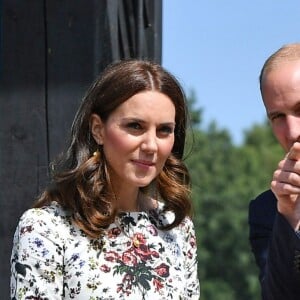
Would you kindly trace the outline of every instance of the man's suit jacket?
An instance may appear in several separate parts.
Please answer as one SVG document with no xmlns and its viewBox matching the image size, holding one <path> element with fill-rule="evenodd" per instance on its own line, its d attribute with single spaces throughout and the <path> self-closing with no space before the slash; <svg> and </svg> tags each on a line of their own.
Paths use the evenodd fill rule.
<svg viewBox="0 0 300 300">
<path fill-rule="evenodd" d="M 277 210 L 277 199 L 270 189 L 261 194 L 255 199 L 250 202 L 249 207 L 249 236 L 251 248 L 260 271 L 259 278 L 261 284 L 263 300 L 300 300 L 300 233 L 298 236 L 286 220 Z"/>
</svg>

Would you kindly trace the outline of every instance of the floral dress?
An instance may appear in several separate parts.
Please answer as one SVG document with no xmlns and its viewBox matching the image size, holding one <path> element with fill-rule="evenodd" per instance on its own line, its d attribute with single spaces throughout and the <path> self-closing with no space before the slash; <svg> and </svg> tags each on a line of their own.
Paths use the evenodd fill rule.
<svg viewBox="0 0 300 300">
<path fill-rule="evenodd" d="M 82 299 L 86 300 L 123 299 L 199 299 L 199 283 L 197 275 L 197 259 L 195 234 L 192 221 L 187 217 L 178 227 L 168 231 L 158 229 L 159 225 L 172 221 L 173 213 L 163 213 L 161 207 L 149 212 L 131 212 L 121 213 L 113 224 L 105 231 L 105 235 L 99 239 L 91 239 L 72 222 L 71 213 L 63 209 L 54 201 L 50 206 L 32 209 L 25 212 L 21 218 L 15 233 L 11 259 L 11 299 Z"/>
</svg>

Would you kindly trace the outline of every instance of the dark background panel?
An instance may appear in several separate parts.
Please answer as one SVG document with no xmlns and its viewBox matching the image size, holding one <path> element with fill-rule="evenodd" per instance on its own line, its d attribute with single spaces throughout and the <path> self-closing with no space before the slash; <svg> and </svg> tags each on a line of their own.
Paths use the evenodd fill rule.
<svg viewBox="0 0 300 300">
<path fill-rule="evenodd" d="M 46 94 L 47 100 L 47 114 L 49 130 L 49 150 L 50 160 L 52 160 L 63 150 L 67 136 L 80 100 L 88 86 L 94 78 L 94 65 L 95 15 L 95 7 L 94 1 L 77 0 L 73 1 L 47 0 L 46 5 L 47 42 L 47 70 L 46 74 L 47 78 Z"/>
<path fill-rule="evenodd" d="M 7 293 L 9 280 L 9 263 L 12 241 L 12 235 L 17 224 L 17 220 L 23 211 L 27 209 L 46 181 L 48 160 L 46 137 L 47 133 L 45 118 L 45 62 L 43 5 L 43 1 L 32 1 L 29 10 L 26 1 L 3 0 L 2 27 L 0 98 L 0 216 L 0 255 L 1 259 L 0 270 L 0 280 L 1 294 L 0 299 L 10 299 Z"/>
<path fill-rule="evenodd" d="M 0 186 L 0 256 L 2 260 L 0 267 L 0 284 L 1 292 L 0 299 L 9 299 L 10 256 L 14 232 L 20 215 L 32 205 L 33 201 L 48 183 L 48 167 L 50 162 L 63 150 L 75 112 L 87 88 L 105 66 L 113 61 L 125 58 L 147 58 L 161 63 L 162 0 L 76 0 L 0 0 Z"/>
</svg>

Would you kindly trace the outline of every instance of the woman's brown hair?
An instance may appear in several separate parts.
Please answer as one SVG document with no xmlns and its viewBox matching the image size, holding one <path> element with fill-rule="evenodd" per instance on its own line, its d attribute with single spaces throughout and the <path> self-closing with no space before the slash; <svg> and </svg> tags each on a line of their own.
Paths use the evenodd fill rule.
<svg viewBox="0 0 300 300">
<path fill-rule="evenodd" d="M 187 216 L 191 214 L 190 189 L 190 179 L 188 171 L 182 160 L 186 135 L 187 109 L 184 92 L 175 77 L 158 64 L 149 61 L 137 60 L 124 60 L 110 64 L 89 88 L 77 112 L 72 125 L 70 140 L 67 149 L 51 166 L 52 176 L 52 182 L 36 202 L 34 207 L 40 207 L 56 201 L 66 209 L 71 210 L 75 223 L 87 234 L 93 238 L 100 236 L 103 229 L 113 223 L 118 212 L 114 202 L 114 195 L 110 182 L 103 151 L 100 150 L 100 155 L 92 155 L 99 147 L 91 135 L 90 126 L 90 118 L 93 113 L 99 115 L 104 122 L 117 107 L 137 93 L 145 91 L 157 91 L 168 96 L 174 104 L 176 112 L 175 119 L 176 124 L 174 133 L 175 137 L 171 154 L 167 160 L 163 169 L 156 179 L 156 188 L 165 204 L 165 210 L 174 212 L 175 216 L 173 223 L 167 225 L 162 229 L 170 229 L 176 226 Z"/>
</svg>

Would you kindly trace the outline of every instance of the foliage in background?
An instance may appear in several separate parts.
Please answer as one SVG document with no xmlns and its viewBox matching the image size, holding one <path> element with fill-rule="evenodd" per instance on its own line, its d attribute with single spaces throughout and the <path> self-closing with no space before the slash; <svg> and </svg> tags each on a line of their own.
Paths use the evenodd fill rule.
<svg viewBox="0 0 300 300">
<path fill-rule="evenodd" d="M 245 132 L 243 145 L 233 145 L 229 132 L 219 128 L 214 121 L 206 128 L 202 128 L 202 110 L 193 108 L 196 102 L 195 92 L 191 92 L 188 100 L 190 111 L 192 129 L 189 133 L 186 148 L 186 163 L 190 171 L 192 180 L 192 196 L 194 208 L 194 219 L 196 230 L 198 246 L 199 274 L 201 286 L 201 300 L 253 300 L 260 299 L 260 288 L 258 280 L 258 271 L 248 242 L 248 202 L 261 192 L 268 189 L 273 172 L 284 153 L 274 138 L 267 122 L 263 124 L 254 126 Z"/>
</svg>

